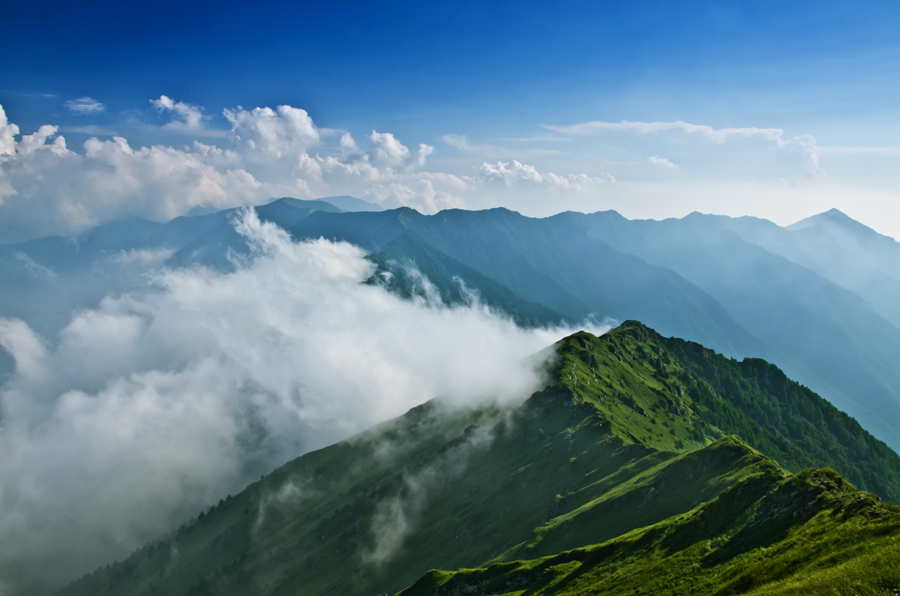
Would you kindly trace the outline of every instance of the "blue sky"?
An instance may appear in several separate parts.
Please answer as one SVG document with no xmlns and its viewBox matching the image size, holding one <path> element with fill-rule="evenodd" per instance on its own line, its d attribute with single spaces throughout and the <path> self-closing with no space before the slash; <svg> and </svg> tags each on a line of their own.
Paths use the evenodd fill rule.
<svg viewBox="0 0 900 596">
<path fill-rule="evenodd" d="M 900 236 L 900 143 L 899 4 L 891 2 L 472 2 L 180 3 L 29 2 L 4 7 L 8 26 L 0 43 L 0 102 L 6 114 L 7 139 L 0 189 L 0 242 L 48 233 L 71 233 L 128 212 L 160 220 L 195 209 L 260 202 L 283 193 L 303 198 L 349 193 L 389 206 L 407 204 L 427 212 L 449 207 L 482 208 L 501 205 L 529 214 L 615 209 L 630 217 L 662 218 L 697 211 L 767 217 L 783 225 L 835 206 L 885 234 Z M 58 127 L 18 149 L 13 146 L 45 125 Z M 229 155 L 216 157 L 193 142 Z M 65 193 L 46 180 L 65 181 Z M 165 173 L 174 170 L 185 173 L 178 181 Z"/>
</svg>

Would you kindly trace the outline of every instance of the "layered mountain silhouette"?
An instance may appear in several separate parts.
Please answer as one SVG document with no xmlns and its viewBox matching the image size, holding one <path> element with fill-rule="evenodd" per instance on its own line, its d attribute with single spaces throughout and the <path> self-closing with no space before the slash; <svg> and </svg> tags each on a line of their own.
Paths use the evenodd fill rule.
<svg viewBox="0 0 900 596">
<path fill-rule="evenodd" d="M 491 594 L 750 593 L 759 588 L 784 594 L 813 586 L 822 592 L 848 587 L 867 594 L 900 588 L 899 508 L 860 488 L 871 490 L 893 502 L 900 501 L 900 457 L 842 412 L 768 363 L 755 359 L 733 360 L 697 344 L 663 336 L 637 321 L 627 321 L 601 338 L 581 331 L 559 342 L 546 369 L 547 386 L 518 405 L 457 409 L 435 400 L 353 438 L 296 459 L 208 509 L 167 536 L 67 586 L 61 594 Z"/>
<path fill-rule="evenodd" d="M 570 213 L 536 220 L 502 208 L 478 212 L 447 210 L 428 217 L 408 208 L 383 211 L 350 196 L 312 201 L 283 198 L 256 209 L 260 217 L 289 231 L 295 239 L 325 238 L 350 242 L 366 250 L 377 269 L 371 280 L 405 296 L 420 292 L 423 275 L 449 304 L 477 298 L 526 326 L 588 320 L 640 320 L 665 335 L 696 341 L 734 358 L 757 357 L 769 360 L 855 418 L 895 450 L 900 449 L 900 373 L 894 357 L 900 352 L 900 312 L 896 298 L 900 289 L 900 244 L 833 210 L 784 229 L 766 220 L 693 214 L 682 219 L 659 221 L 628 220 L 614 212 Z M 114 264 L 117 256 L 144 252 L 171 266 L 234 267 L 248 248 L 233 226 L 234 209 L 160 224 L 134 218 L 112 222 L 76 238 L 49 238 L 0 247 L 0 272 L 8 282 L 0 292 L 0 314 L 25 319 L 49 339 L 65 324 L 72 309 L 95 305 L 105 294 L 126 291 L 139 277 Z"/>
</svg>

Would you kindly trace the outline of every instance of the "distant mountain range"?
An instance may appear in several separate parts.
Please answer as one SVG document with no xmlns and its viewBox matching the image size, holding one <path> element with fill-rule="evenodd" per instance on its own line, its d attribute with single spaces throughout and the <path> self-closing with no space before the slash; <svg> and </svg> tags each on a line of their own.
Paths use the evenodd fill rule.
<svg viewBox="0 0 900 596">
<path fill-rule="evenodd" d="M 692 342 L 664 337 L 640 323 L 629 321 L 600 338 L 581 331 L 559 342 L 547 371 L 548 385 L 519 405 L 461 410 L 433 400 L 356 437 L 296 459 L 233 496 L 227 496 L 167 536 L 65 587 L 64 595 L 198 594 L 413 595 L 501 594 L 712 594 L 841 592 L 887 593 L 900 588 L 900 508 L 854 486 L 865 487 L 894 502 L 900 501 L 900 457 L 827 402 L 762 360 L 734 361 Z"/>
<path fill-rule="evenodd" d="M 448 303 L 468 301 L 474 292 L 487 304 L 510 315 L 523 325 L 582 322 L 586 319 L 639 320 L 667 335 L 696 341 L 734 358 L 760 357 L 772 362 L 852 416 L 897 451 L 900 444 L 900 308 L 900 244 L 833 210 L 784 229 L 766 220 L 692 214 L 682 219 L 630 221 L 614 212 L 566 213 L 538 220 L 504 209 L 473 212 L 449 209 L 428 217 L 408 208 L 383 211 L 352 197 L 332 197 L 312 202 L 283 198 L 256 209 L 261 218 L 278 224 L 297 239 L 324 238 L 347 241 L 362 247 L 379 269 L 371 280 L 405 296 L 418 292 L 422 273 Z M 0 315 L 25 319 L 49 339 L 67 322 L 72 309 L 93 305 L 108 293 L 122 292 L 141 280 L 140 255 L 149 265 L 233 267 L 233 257 L 247 252 L 245 241 L 232 227 L 233 209 L 201 216 L 181 217 L 164 224 L 133 218 L 111 222 L 77 238 L 49 238 L 0 247 L 0 274 L 6 282 L 0 292 Z M 0 359 L 0 372 L 12 365 Z"/>
</svg>

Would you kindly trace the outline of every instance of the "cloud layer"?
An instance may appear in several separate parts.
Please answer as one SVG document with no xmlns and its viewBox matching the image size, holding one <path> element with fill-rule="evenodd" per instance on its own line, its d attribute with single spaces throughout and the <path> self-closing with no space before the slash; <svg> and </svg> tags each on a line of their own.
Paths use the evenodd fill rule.
<svg viewBox="0 0 900 596">
<path fill-rule="evenodd" d="M 32 134 L 22 135 L 0 107 L 0 242 L 14 242 L 45 235 L 79 233 L 113 219 L 131 214 L 163 222 L 197 208 L 218 209 L 260 204 L 276 197 L 314 198 L 337 194 L 355 194 L 390 206 L 410 205 L 426 212 L 463 205 L 452 191 L 466 185 L 460 178 L 424 172 L 426 161 L 434 148 L 423 143 L 413 152 L 391 133 L 372 131 L 362 149 L 348 132 L 341 135 L 319 129 L 305 110 L 285 105 L 276 108 L 226 109 L 224 115 L 231 127 L 227 132 L 209 128 L 209 118 L 200 108 L 163 95 L 149 102 L 160 115 L 171 118 L 162 131 L 205 138 L 222 137 L 220 144 L 209 144 L 196 140 L 180 148 L 164 145 L 133 147 L 127 139 L 118 135 L 104 141 L 94 137 L 85 141 L 80 151 L 70 149 L 56 126 L 45 125 Z M 82 102 L 77 109 L 86 113 L 88 103 Z"/>
<path fill-rule="evenodd" d="M 391 132 L 375 130 L 361 134 L 318 126 L 308 111 L 292 106 L 229 108 L 218 114 L 162 94 L 145 108 L 156 113 L 158 126 L 144 125 L 144 132 L 167 143 L 140 146 L 127 137 L 113 135 L 108 128 L 113 115 L 104 113 L 103 127 L 86 121 L 106 108 L 88 96 L 67 104 L 77 115 L 79 125 L 65 128 L 70 133 L 99 135 L 72 147 L 53 124 L 24 135 L 0 108 L 0 242 L 14 242 L 44 235 L 77 233 L 127 214 L 162 221 L 199 209 L 208 210 L 264 203 L 278 197 L 317 198 L 336 195 L 355 195 L 388 208 L 410 206 L 428 214 L 447 208 L 475 209 L 505 206 L 529 215 L 546 216 L 568 209 L 587 211 L 615 209 L 628 217 L 649 218 L 679 217 L 693 211 L 766 217 L 784 225 L 834 206 L 887 234 L 900 235 L 900 210 L 892 194 L 899 150 L 894 147 L 828 147 L 806 133 L 791 134 L 780 128 L 752 126 L 719 127 L 683 121 L 592 121 L 566 125 L 545 125 L 541 134 L 519 139 L 471 139 L 463 134 L 442 134 L 440 150 L 427 143 L 412 144 Z"/>
<path fill-rule="evenodd" d="M 20 320 L 0 319 L 0 345 L 15 357 L 17 371 L 0 389 L 3 423 L 0 438 L 0 541 L 18 546 L 0 553 L 0 576 L 21 592 L 46 588 L 48 582 L 66 580 L 125 554 L 290 458 L 348 436 L 438 395 L 458 405 L 526 398 L 539 382 L 537 374 L 522 360 L 562 337 L 566 330 L 523 330 L 477 303 L 452 309 L 427 299 L 404 301 L 377 286 L 361 284 L 373 271 L 357 247 L 326 242 L 292 243 L 284 232 L 248 213 L 235 225 L 253 246 L 253 257 L 230 273 L 193 269 L 158 272 L 150 289 L 103 301 L 99 308 L 77 312 L 52 346 Z"/>
</svg>

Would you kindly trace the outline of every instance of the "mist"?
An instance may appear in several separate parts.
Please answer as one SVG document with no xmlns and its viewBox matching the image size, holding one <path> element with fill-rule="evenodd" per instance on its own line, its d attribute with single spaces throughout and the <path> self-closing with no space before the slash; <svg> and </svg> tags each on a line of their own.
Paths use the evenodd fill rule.
<svg viewBox="0 0 900 596">
<path fill-rule="evenodd" d="M 361 248 L 322 240 L 298 243 L 274 225 L 262 222 L 248 209 L 233 223 L 251 246 L 250 257 L 236 259 L 233 272 L 200 268 L 155 270 L 146 288 L 103 299 L 97 307 L 77 311 L 52 342 L 20 319 L 0 318 L 0 344 L 15 360 L 15 370 L 0 387 L 0 541 L 17 546 L 0 553 L 0 593 L 32 593 L 46 590 L 127 554 L 149 540 L 159 538 L 202 509 L 300 454 L 341 440 L 439 395 L 452 407 L 524 400 L 542 383 L 531 356 L 575 329 L 522 329 L 473 298 L 469 304 L 449 307 L 427 294 L 407 301 L 365 282 L 375 270 Z"/>
</svg>

